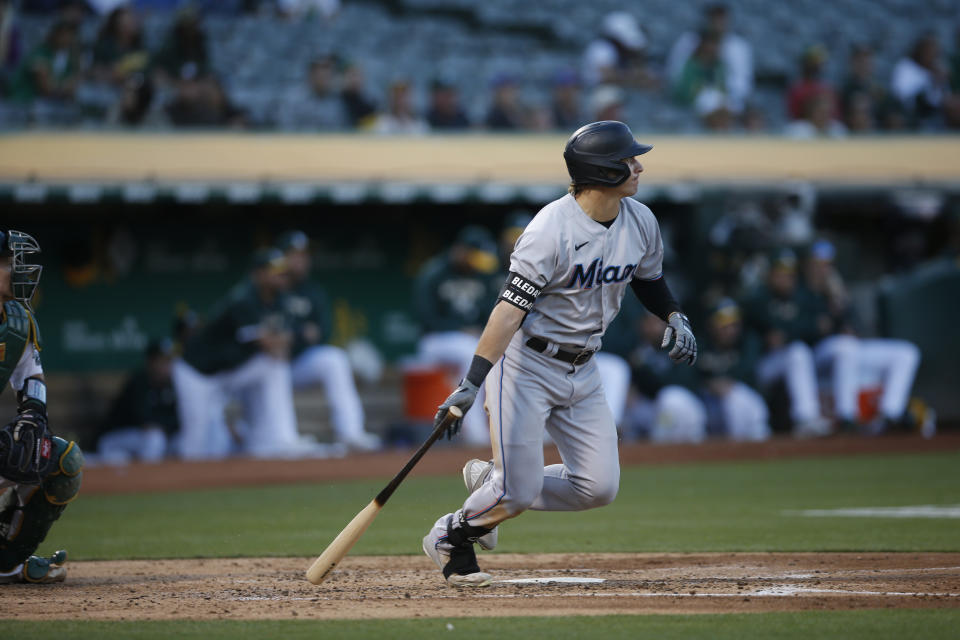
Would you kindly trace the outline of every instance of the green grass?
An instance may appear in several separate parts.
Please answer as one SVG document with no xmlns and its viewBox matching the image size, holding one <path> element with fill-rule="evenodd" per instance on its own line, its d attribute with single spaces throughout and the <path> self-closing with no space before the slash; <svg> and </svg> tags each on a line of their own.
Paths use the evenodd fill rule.
<svg viewBox="0 0 960 640">
<path fill-rule="evenodd" d="M 807 518 L 782 515 L 783 510 L 960 503 L 960 451 L 947 453 L 645 467 L 624 470 L 618 500 L 603 509 L 577 513 L 528 512 L 501 527 L 501 552 L 876 551 L 960 551 L 960 520 L 868 518 Z M 81 494 L 55 525 L 42 549 L 68 548 L 73 559 L 145 558 L 150 557 L 309 556 L 317 554 L 386 483 L 377 481 L 117 496 L 85 496 Z M 419 554 L 419 540 L 437 516 L 459 507 L 465 492 L 458 476 L 409 479 L 403 484 L 352 552 L 356 554 Z"/>
<path fill-rule="evenodd" d="M 841 611 L 703 615 L 663 615 L 547 618 L 476 618 L 408 620 L 345 621 L 166 621 L 116 622 L 74 621 L 34 622 L 4 621 L 0 627 L 4 638 L 52 639 L 81 638 L 145 640 L 177 637 L 210 640 L 242 638 L 282 638 L 292 640 L 303 638 L 375 639 L 384 640 L 407 638 L 421 640 L 436 638 L 466 640 L 471 638 L 503 640 L 541 638 L 556 640 L 592 638 L 617 639 L 621 638 L 662 640 L 700 638 L 715 640 L 740 640 L 744 638 L 784 639 L 839 638 L 846 640 L 877 640 L 886 638 L 931 640 L 955 638 L 960 621 L 960 610 L 867 610 L 863 611 Z"/>
</svg>

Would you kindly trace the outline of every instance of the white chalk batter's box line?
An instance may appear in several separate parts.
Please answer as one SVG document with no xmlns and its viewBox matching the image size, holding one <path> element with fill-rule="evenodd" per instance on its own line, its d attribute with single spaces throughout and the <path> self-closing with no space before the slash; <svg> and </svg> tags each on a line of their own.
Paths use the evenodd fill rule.
<svg viewBox="0 0 960 640">
<path fill-rule="evenodd" d="M 761 597 L 766 598 L 793 597 L 799 594 L 832 594 L 848 596 L 853 595 L 881 597 L 937 597 L 960 598 L 960 593 L 938 592 L 885 592 L 856 590 L 820 589 L 784 586 L 772 589 L 764 589 L 734 593 L 679 593 L 617 592 L 551 593 L 534 594 L 512 593 L 481 593 L 474 590 L 462 591 L 455 595 L 393 596 L 366 597 L 365 600 L 411 600 L 460 599 L 467 593 L 471 598 L 492 599 L 540 598 L 570 597 L 575 598 L 587 597 L 598 598 L 742 598 Z M 281 602 L 304 601 L 333 601 L 354 600 L 358 598 L 341 598 L 325 596 L 307 597 L 254 596 L 242 596 L 228 599 L 236 601 L 276 601 Z"/>
<path fill-rule="evenodd" d="M 956 505 L 921 505 L 890 507 L 866 507 L 823 509 L 789 510 L 780 511 L 782 516 L 818 517 L 859 517 L 882 518 L 920 518 L 943 519 L 960 519 L 960 504 Z"/>
</svg>

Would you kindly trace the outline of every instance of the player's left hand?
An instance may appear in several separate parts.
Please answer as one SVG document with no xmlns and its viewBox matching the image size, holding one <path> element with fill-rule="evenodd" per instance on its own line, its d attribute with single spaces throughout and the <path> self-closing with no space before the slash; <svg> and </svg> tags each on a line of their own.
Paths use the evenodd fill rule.
<svg viewBox="0 0 960 640">
<path fill-rule="evenodd" d="M 434 428 L 438 426 L 445 417 L 450 406 L 457 406 L 462 412 L 464 416 L 475 401 L 479 389 L 480 388 L 464 378 L 457 388 L 439 407 L 435 417 Z M 458 433 L 462 425 L 463 418 L 461 417 L 451 423 L 446 432 L 448 439 L 452 439 L 452 437 Z"/>
<path fill-rule="evenodd" d="M 697 360 L 697 344 L 687 317 L 679 312 L 672 312 L 668 319 L 668 324 L 663 337 L 661 348 L 666 348 L 673 339 L 675 344 L 668 354 L 673 361 L 679 363 L 686 362 L 692 366 Z"/>
<path fill-rule="evenodd" d="M 53 464 L 52 451 L 52 439 L 47 427 L 46 417 L 40 411 L 29 409 L 20 412 L 16 419 L 12 421 L 0 430 L 0 475 L 10 480 L 23 483 L 38 483 L 49 471 Z"/>
</svg>

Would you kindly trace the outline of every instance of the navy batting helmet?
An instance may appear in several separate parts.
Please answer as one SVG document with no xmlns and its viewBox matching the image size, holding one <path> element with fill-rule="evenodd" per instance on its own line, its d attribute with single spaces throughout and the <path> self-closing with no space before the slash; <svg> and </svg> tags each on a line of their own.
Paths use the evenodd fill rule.
<svg viewBox="0 0 960 640">
<path fill-rule="evenodd" d="M 638 143 L 627 125 L 618 121 L 599 121 L 584 126 L 573 133 L 566 144 L 564 155 L 570 177 L 575 185 L 591 185 L 614 186 L 622 184 L 630 175 L 630 169 L 622 160 L 644 154 L 651 150 L 652 146 Z"/>
</svg>

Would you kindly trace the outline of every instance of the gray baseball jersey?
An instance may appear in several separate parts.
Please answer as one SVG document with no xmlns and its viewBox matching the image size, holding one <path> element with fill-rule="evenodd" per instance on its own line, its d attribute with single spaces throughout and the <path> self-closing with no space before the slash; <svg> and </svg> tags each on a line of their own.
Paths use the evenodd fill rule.
<svg viewBox="0 0 960 640">
<path fill-rule="evenodd" d="M 485 380 L 486 410 L 489 420 L 495 467 L 485 482 L 469 496 L 459 511 L 437 521 L 441 530 L 451 518 L 487 529 L 528 509 L 557 511 L 588 509 L 610 503 L 618 491 L 619 473 L 616 425 L 605 397 L 595 358 L 572 364 L 554 356 L 558 348 L 598 350 L 603 333 L 616 316 L 627 286 L 632 278 L 655 279 L 661 276 L 663 248 L 658 223 L 648 208 L 632 199 L 622 199 L 619 214 L 609 228 L 589 218 L 572 196 L 567 195 L 542 208 L 518 240 L 511 258 L 512 279 L 501 294 L 501 300 L 528 310 L 527 318 Z M 543 467 L 543 435 L 545 428 L 558 447 L 564 464 Z M 526 344 L 531 336 L 554 344 L 540 351 Z M 444 544 L 445 531 L 437 531 L 438 544 Z"/>
<path fill-rule="evenodd" d="M 648 207 L 630 198 L 621 200 L 620 213 L 609 228 L 588 217 L 571 194 L 551 203 L 539 212 L 517 241 L 511 260 L 511 270 L 543 287 L 523 325 L 523 332 L 560 344 L 595 350 L 600 348 L 602 335 L 618 313 L 625 290 L 633 278 L 653 280 L 661 276 L 663 248 L 658 222 Z"/>
</svg>

